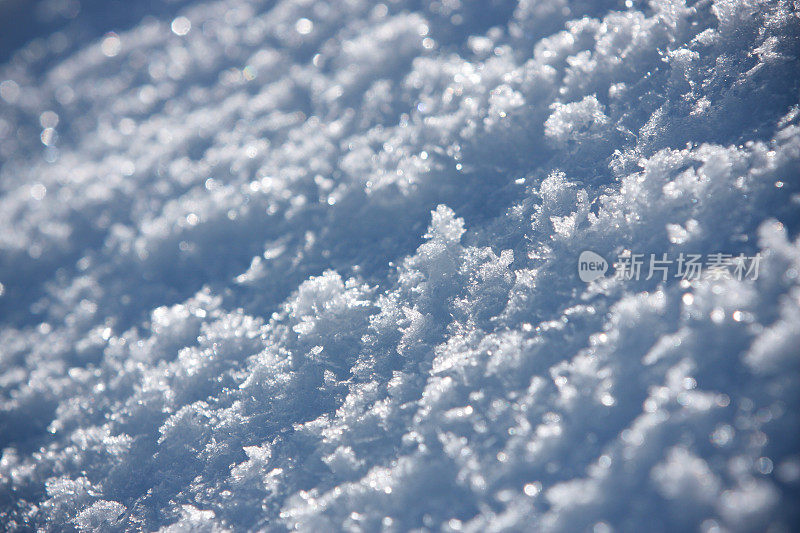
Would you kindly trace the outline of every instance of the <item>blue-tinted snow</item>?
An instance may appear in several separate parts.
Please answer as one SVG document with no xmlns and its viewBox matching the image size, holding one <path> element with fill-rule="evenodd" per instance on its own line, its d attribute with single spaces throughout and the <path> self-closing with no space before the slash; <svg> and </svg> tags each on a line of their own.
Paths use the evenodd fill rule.
<svg viewBox="0 0 800 533">
<path fill-rule="evenodd" d="M 800 488 L 800 216 L 800 34 L 796 4 L 786 0 L 537 1 L 333 2 L 232 0 L 135 4 L 54 1 L 0 4 L 21 23 L 3 22 L 0 102 L 0 529 L 66 530 L 543 531 L 789 531 L 800 524 L 795 502 Z M 758 279 L 579 281 L 575 261 L 584 249 L 612 259 L 622 252 L 762 254 Z"/>
</svg>

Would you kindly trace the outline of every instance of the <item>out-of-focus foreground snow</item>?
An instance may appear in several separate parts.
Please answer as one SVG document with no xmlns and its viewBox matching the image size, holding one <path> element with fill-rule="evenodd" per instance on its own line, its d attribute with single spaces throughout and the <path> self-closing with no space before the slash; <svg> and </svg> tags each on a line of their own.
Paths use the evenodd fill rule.
<svg viewBox="0 0 800 533">
<path fill-rule="evenodd" d="M 800 524 L 796 502 L 800 488 L 800 186 L 800 31 L 796 2 L 785 0 L 536 1 L 336 2 L 220 0 L 175 5 L 87 42 L 68 26 L 14 51 L 0 71 L 0 529 L 300 530 L 785 531 Z M 758 280 L 579 281 L 576 257 L 587 248 L 611 259 L 626 249 L 641 253 L 720 252 L 763 256 Z"/>
</svg>

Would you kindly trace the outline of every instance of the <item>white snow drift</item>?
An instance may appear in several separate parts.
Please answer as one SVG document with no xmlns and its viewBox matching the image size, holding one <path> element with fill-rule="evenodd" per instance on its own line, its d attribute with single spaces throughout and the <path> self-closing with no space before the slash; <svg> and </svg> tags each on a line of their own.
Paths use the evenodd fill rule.
<svg viewBox="0 0 800 533">
<path fill-rule="evenodd" d="M 201 1 L 168 16 L 152 16 L 81 46 L 67 30 L 33 41 L 0 67 L 0 521 L 3 529 L 81 530 L 622 531 L 784 531 L 800 524 L 794 501 L 800 488 L 800 324 L 799 172 L 800 168 L 800 23 L 789 0 L 636 1 L 338 2 Z M 759 279 L 578 280 L 577 257 L 586 249 L 611 259 L 626 250 L 648 253 L 761 253 Z"/>
</svg>

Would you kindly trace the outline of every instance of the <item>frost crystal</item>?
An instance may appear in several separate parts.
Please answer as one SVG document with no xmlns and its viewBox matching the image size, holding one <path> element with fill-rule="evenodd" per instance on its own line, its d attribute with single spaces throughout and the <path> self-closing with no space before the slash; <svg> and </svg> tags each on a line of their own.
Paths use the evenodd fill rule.
<svg viewBox="0 0 800 533">
<path fill-rule="evenodd" d="M 29 27 L 0 27 L 0 530 L 134 531 L 411 531 L 789 531 L 800 524 L 794 500 L 800 487 L 800 327 L 800 104 L 800 34 L 796 6 L 787 0 L 418 2 L 198 0 L 162 3 L 33 2 L 0 10 L 29 10 Z M 762 257 L 757 277 L 623 279 L 611 275 L 613 258 L 636 251 L 654 255 L 725 254 Z M 587 250 L 610 270 L 580 280 L 577 261 Z"/>
</svg>

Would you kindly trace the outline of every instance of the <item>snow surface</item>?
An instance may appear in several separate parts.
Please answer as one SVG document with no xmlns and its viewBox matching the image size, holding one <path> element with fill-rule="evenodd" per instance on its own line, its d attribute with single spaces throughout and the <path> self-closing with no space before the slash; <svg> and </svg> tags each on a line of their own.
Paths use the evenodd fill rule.
<svg viewBox="0 0 800 533">
<path fill-rule="evenodd" d="M 31 4 L 65 18 L 22 47 L 3 50 L 0 89 L 0 529 L 218 531 L 229 530 L 660 531 L 786 531 L 800 527 L 800 239 L 800 64 L 797 4 L 787 0 L 584 0 L 327 2 L 225 0 L 115 8 L 112 27 L 103 27 L 103 2 L 55 0 Z M 622 252 L 762 254 L 758 280 L 579 281 L 575 261 L 584 249 L 612 258 Z"/>
</svg>

